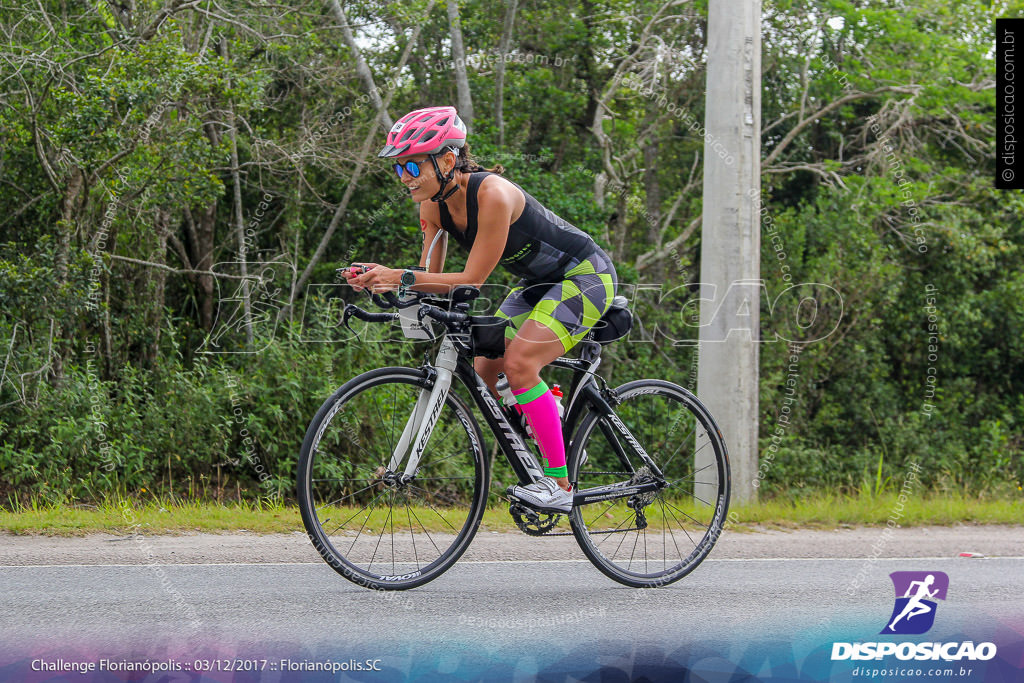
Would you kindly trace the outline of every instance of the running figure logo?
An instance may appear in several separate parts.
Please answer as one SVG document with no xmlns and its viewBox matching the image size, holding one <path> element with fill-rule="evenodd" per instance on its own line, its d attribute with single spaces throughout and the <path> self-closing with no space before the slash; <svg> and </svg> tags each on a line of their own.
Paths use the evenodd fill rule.
<svg viewBox="0 0 1024 683">
<path fill-rule="evenodd" d="M 936 610 L 935 599 L 946 600 L 949 579 L 945 573 L 937 571 L 924 572 L 902 571 L 889 574 L 894 586 L 896 598 L 894 608 L 887 625 L 880 633 L 913 635 L 926 633 L 933 626 Z"/>
</svg>

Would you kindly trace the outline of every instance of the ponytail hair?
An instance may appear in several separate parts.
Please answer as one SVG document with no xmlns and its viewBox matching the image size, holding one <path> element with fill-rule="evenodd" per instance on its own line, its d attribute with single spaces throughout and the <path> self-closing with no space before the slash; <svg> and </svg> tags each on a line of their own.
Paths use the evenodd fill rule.
<svg viewBox="0 0 1024 683">
<path fill-rule="evenodd" d="M 489 169 L 481 166 L 473 157 L 470 152 L 468 142 L 458 149 L 456 163 L 453 169 L 469 173 L 485 171 L 501 175 L 504 174 L 505 168 L 500 164 Z"/>
</svg>

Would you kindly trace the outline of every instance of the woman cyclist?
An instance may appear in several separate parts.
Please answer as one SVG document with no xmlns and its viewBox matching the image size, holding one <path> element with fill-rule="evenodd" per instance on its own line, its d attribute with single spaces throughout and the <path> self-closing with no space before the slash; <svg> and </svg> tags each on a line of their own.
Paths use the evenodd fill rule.
<svg viewBox="0 0 1024 683">
<path fill-rule="evenodd" d="M 506 349 L 503 359 L 475 358 L 475 370 L 493 391 L 499 372 L 504 372 L 538 443 L 546 476 L 531 485 L 510 487 L 509 495 L 538 510 L 568 512 L 572 505 L 571 485 L 568 481 L 561 425 L 555 398 L 539 375 L 541 369 L 576 345 L 608 310 L 617 288 L 616 272 L 608 256 L 591 237 L 548 210 L 516 184 L 478 165 L 470 158 L 465 126 L 452 106 L 414 110 L 393 125 L 378 156 L 392 160 L 396 174 L 418 204 L 424 242 L 419 266 L 426 264 L 429 250 L 440 230 L 448 233 L 468 252 L 465 269 L 458 273 L 442 273 L 446 242 L 441 242 L 440 258 L 431 258 L 429 272 L 387 268 L 377 264 L 364 264 L 371 269 L 360 275 L 349 274 L 350 285 L 380 291 L 402 287 L 429 293 L 447 293 L 460 284 L 481 287 L 499 263 L 521 279 L 495 313 L 513 322 L 506 330 Z"/>
</svg>

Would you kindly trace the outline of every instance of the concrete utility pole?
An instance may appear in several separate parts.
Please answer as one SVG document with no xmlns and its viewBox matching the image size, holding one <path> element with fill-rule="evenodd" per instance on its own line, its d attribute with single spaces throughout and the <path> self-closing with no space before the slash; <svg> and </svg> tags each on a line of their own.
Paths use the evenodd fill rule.
<svg viewBox="0 0 1024 683">
<path fill-rule="evenodd" d="M 758 469 L 758 408 L 760 257 L 760 222 L 756 206 L 760 188 L 761 0 L 713 1 L 709 3 L 702 236 L 701 241 L 701 299 L 698 378 L 698 395 L 716 418 L 730 452 L 733 503 L 756 501 L 756 489 L 752 484 Z M 698 440 L 697 467 L 702 467 L 710 461 Z"/>
</svg>

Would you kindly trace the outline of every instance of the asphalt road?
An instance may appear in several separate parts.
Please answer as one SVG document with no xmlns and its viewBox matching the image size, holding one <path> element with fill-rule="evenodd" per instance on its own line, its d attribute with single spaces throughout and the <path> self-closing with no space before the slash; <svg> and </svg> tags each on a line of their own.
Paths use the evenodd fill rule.
<svg viewBox="0 0 1024 683">
<path fill-rule="evenodd" d="M 1011 667 L 1024 665 L 1024 554 L 973 560 L 925 553 L 900 556 L 907 546 L 893 545 L 885 553 L 897 557 L 874 559 L 857 544 L 861 557 L 802 558 L 784 557 L 712 557 L 682 581 L 661 590 L 636 590 L 617 585 L 582 560 L 464 560 L 437 580 L 413 591 L 381 593 L 351 585 L 319 560 L 261 562 L 230 561 L 129 563 L 48 561 L 30 563 L 9 548 L 26 540 L 9 538 L 0 569 L 0 681 L 35 658 L 94 661 L 104 658 L 186 662 L 265 658 L 263 680 L 288 679 L 280 669 L 311 661 L 362 663 L 381 672 L 337 672 L 323 680 L 528 680 L 540 671 L 542 680 L 582 679 L 588 668 L 605 667 L 622 675 L 604 680 L 673 680 L 682 669 L 704 672 L 690 680 L 727 680 L 739 668 L 763 677 L 820 675 L 819 680 L 849 680 L 853 663 L 827 661 L 832 642 L 876 640 L 893 608 L 893 588 L 887 574 L 902 570 L 946 572 L 950 589 L 927 639 L 995 639 Z M 1020 529 L 1006 528 L 1004 552 L 1019 546 Z M 244 675 L 213 672 L 209 680 L 245 680 Z M 765 539 L 746 538 L 743 545 L 754 547 Z M 39 542 L 60 547 L 60 538 Z"/>
</svg>

